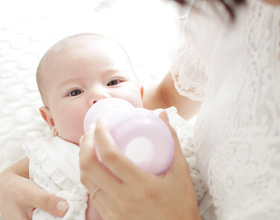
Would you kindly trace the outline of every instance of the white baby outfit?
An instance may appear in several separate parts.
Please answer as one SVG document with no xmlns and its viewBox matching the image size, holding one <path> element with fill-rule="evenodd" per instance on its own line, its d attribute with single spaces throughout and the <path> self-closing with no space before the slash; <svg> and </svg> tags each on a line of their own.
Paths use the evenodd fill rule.
<svg viewBox="0 0 280 220">
<path fill-rule="evenodd" d="M 79 157 L 79 147 L 58 137 L 46 137 L 30 142 L 25 143 L 23 146 L 30 160 L 29 171 L 30 179 L 31 179 L 48 192 L 66 199 L 69 204 L 69 209 L 64 218 L 55 217 L 40 209 L 36 209 L 33 214 L 33 220 L 44 220 L 57 219 L 70 220 L 85 219 L 85 215 L 87 207 L 87 203 L 88 197 L 86 188 L 82 184 L 80 180 Z"/>
<path fill-rule="evenodd" d="M 31 179 L 48 192 L 64 198 L 68 201 L 70 207 L 67 213 L 64 217 L 54 217 L 42 210 L 38 209 L 35 210 L 33 216 L 33 220 L 52 220 L 56 219 L 63 220 L 84 220 L 87 207 L 88 196 L 86 188 L 80 183 L 79 156 L 79 147 L 76 145 L 65 141 L 58 137 L 48 137 L 25 143 L 23 146 L 30 161 L 30 165 L 29 170 Z M 189 164 L 191 170 L 191 174 L 196 192 L 198 202 L 200 202 L 206 193 L 207 188 L 205 187 L 197 167 L 197 163 L 193 149 L 193 127 L 178 115 L 176 109 L 174 107 L 167 109 L 170 123 L 176 131 L 184 153 L 185 157 Z"/>
</svg>

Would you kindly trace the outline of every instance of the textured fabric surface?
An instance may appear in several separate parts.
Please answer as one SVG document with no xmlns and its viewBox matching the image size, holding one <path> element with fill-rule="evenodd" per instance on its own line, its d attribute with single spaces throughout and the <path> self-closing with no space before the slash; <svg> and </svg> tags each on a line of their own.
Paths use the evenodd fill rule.
<svg viewBox="0 0 280 220">
<path fill-rule="evenodd" d="M 21 146 L 23 142 L 33 140 L 50 134 L 49 130 L 41 118 L 38 108 L 42 105 L 40 99 L 35 80 L 35 72 L 40 59 L 47 49 L 59 40 L 70 35 L 85 32 L 92 32 L 107 35 L 119 41 L 127 50 L 130 55 L 140 82 L 148 82 L 162 77 L 169 68 L 171 48 L 176 37 L 175 30 L 173 23 L 177 13 L 173 4 L 159 0 L 152 1 L 148 0 L 139 1 L 121 0 L 52 0 L 48 1 L 40 0 L 13 0 L 5 1 L 0 1 L 0 131 L 0 171 L 15 161 L 24 156 L 24 153 Z"/>
<path fill-rule="evenodd" d="M 73 0 L 51 1 L 26 0 L 28 1 L 13 0 L 9 1 L 1 1 L 0 6 L 0 100 L 1 107 L 0 112 L 0 171 L 23 155 L 21 148 L 21 143 L 44 135 L 47 130 L 38 110 L 41 105 L 40 99 L 35 80 L 35 72 L 40 59 L 47 49 L 59 40 L 70 35 L 85 32 L 92 32 L 106 35 L 115 38 L 125 47 L 130 55 L 140 82 L 148 82 L 162 77 L 169 68 L 170 52 L 175 36 L 175 28 L 173 24 L 176 11 L 172 4 L 168 3 L 163 4 L 160 0 L 151 3 L 147 0 L 134 2 L 126 0 L 87 0 L 77 1 Z"/>
</svg>

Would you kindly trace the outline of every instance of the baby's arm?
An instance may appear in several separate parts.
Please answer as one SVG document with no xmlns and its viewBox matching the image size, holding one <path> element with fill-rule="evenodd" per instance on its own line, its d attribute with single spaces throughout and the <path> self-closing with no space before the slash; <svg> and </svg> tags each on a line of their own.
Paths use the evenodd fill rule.
<svg viewBox="0 0 280 220">
<path fill-rule="evenodd" d="M 67 202 L 62 198 L 53 195 L 48 193 L 40 188 L 39 186 L 29 179 L 29 158 L 24 158 L 11 166 L 5 169 L 0 175 L 0 210 L 5 220 L 6 219 L 20 219 L 27 220 L 31 219 L 34 208 L 39 208 L 44 210 L 55 216 L 64 216 L 68 208 Z"/>
<path fill-rule="evenodd" d="M 180 95 L 177 91 L 174 84 L 171 73 L 169 72 L 160 83 L 155 84 L 146 86 L 145 85 L 143 103 L 144 103 L 144 107 L 148 109 L 167 108 L 172 106 L 176 107 L 178 112 L 181 116 L 182 117 L 186 119 L 189 119 L 195 116 L 200 108 L 201 102 L 197 101 L 194 101 L 186 97 Z"/>
</svg>

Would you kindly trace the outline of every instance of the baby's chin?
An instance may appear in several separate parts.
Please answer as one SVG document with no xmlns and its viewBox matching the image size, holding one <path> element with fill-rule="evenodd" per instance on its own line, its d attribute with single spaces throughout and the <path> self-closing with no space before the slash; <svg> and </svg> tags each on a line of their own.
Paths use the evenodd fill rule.
<svg viewBox="0 0 280 220">
<path fill-rule="evenodd" d="M 61 138 L 66 141 L 76 145 L 79 146 L 80 138 L 77 140 L 78 139 L 73 139 L 65 138 L 61 136 L 58 136 Z"/>
</svg>

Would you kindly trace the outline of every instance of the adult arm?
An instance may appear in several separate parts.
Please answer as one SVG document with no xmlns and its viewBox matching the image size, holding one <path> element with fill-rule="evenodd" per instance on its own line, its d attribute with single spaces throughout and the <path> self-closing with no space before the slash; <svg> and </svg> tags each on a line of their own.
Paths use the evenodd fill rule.
<svg viewBox="0 0 280 220">
<path fill-rule="evenodd" d="M 112 219 L 116 220 L 137 219 L 161 220 L 170 219 L 182 220 L 189 219 L 194 220 L 200 218 L 189 169 L 180 147 L 176 134 L 169 124 L 166 112 L 162 112 L 160 116 L 166 123 L 170 129 L 175 143 L 174 159 L 168 171 L 163 175 L 157 176 L 149 173 L 139 168 L 128 159 L 119 151 L 108 130 L 105 122 L 98 121 L 95 130 L 90 130 L 81 138 L 80 145 L 81 150 L 80 155 L 81 180 L 91 194 L 99 187 L 100 187 L 92 200 L 103 220 L 107 220 Z M 97 145 L 99 154 L 103 161 L 102 163 L 98 160 L 96 152 Z"/>
<path fill-rule="evenodd" d="M 160 83 L 157 83 L 145 86 L 144 93 L 143 103 L 145 108 L 149 109 L 166 108 L 173 106 L 177 108 L 178 113 L 185 119 L 189 119 L 195 116 L 200 108 L 201 102 L 192 100 L 187 97 L 180 95 L 177 91 L 174 84 L 170 71 L 163 79 Z"/>
<path fill-rule="evenodd" d="M 6 219 L 20 219 L 27 220 L 32 219 L 32 214 L 35 208 L 39 208 L 44 210 L 55 216 L 64 216 L 68 208 L 67 202 L 62 198 L 53 195 L 48 193 L 42 189 L 29 179 L 29 158 L 25 158 L 5 169 L 0 175 L 0 210 L 5 220 Z"/>
</svg>

